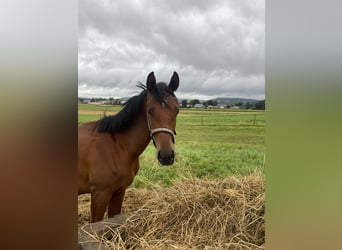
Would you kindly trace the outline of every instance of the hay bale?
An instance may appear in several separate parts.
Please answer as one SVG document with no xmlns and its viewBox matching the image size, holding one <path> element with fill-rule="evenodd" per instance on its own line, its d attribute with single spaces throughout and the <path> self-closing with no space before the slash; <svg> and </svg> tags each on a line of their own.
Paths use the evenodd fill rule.
<svg viewBox="0 0 342 250">
<path fill-rule="evenodd" d="M 250 176 L 239 178 L 229 178 L 222 180 L 204 180 L 195 178 L 182 181 L 169 188 L 159 188 L 154 190 L 142 189 L 128 189 L 124 200 L 124 212 L 139 208 L 128 219 L 124 224 L 112 230 L 110 237 L 98 238 L 107 248 L 124 249 L 263 249 L 265 241 L 264 210 L 265 195 L 264 190 L 264 177 L 256 173 Z"/>
</svg>

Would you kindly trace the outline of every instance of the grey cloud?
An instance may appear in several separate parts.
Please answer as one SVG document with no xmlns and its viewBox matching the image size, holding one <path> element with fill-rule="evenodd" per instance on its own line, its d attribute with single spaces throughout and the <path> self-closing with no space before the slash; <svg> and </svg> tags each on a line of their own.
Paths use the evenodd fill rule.
<svg viewBox="0 0 342 250">
<path fill-rule="evenodd" d="M 79 85 L 100 89 L 125 88 L 127 93 L 135 90 L 136 81 L 144 81 L 148 72 L 155 71 L 158 80 L 167 81 L 174 70 L 179 72 L 181 79 L 180 93 L 186 94 L 231 96 L 232 94 L 243 97 L 264 96 L 264 65 L 265 37 L 264 1 L 156 1 L 121 1 L 80 1 L 79 6 Z"/>
</svg>

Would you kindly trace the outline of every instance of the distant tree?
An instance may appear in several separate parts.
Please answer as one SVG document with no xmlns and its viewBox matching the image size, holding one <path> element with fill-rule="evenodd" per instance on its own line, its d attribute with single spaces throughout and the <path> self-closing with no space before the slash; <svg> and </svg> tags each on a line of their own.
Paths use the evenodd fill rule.
<svg viewBox="0 0 342 250">
<path fill-rule="evenodd" d="M 185 108 L 186 108 L 188 103 L 186 99 L 183 99 L 182 102 L 182 107 Z"/>
<path fill-rule="evenodd" d="M 241 108 L 243 106 L 243 102 L 239 102 L 234 105 L 237 106 Z"/>
<path fill-rule="evenodd" d="M 212 100 L 207 101 L 211 103 L 209 105 L 217 106 L 217 102 L 218 101 Z"/>
<path fill-rule="evenodd" d="M 265 110 L 265 100 L 260 100 L 262 101 L 258 101 L 255 105 L 255 109 L 260 110 Z"/>
<path fill-rule="evenodd" d="M 207 100 L 209 101 L 204 101 L 203 104 L 205 107 L 212 106 L 216 106 L 217 102 L 215 104 L 215 101 L 211 100 Z"/>
<path fill-rule="evenodd" d="M 206 101 L 202 104 L 207 107 L 210 105 L 213 106 L 213 101 L 212 100 L 208 100 L 209 101 Z"/>
<path fill-rule="evenodd" d="M 119 99 L 114 99 L 113 104 L 116 105 L 120 105 L 121 100 Z"/>
<path fill-rule="evenodd" d="M 197 99 L 194 99 L 190 101 L 190 103 L 194 108 L 195 105 L 200 103 L 201 102 Z"/>
</svg>

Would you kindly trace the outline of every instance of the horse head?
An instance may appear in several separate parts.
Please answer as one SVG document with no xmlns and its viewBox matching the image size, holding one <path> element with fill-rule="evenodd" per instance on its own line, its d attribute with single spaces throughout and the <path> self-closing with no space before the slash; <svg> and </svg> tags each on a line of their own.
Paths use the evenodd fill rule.
<svg viewBox="0 0 342 250">
<path fill-rule="evenodd" d="M 156 83 L 156 79 L 152 71 L 147 78 L 146 84 L 147 92 L 146 109 L 147 121 L 150 135 L 157 150 L 157 155 L 159 162 L 163 165 L 172 165 L 175 157 L 174 147 L 175 139 L 176 118 L 179 111 L 179 105 L 176 97 L 174 93 L 177 89 L 179 85 L 179 78 L 178 73 L 174 72 L 168 84 L 162 82 Z"/>
</svg>

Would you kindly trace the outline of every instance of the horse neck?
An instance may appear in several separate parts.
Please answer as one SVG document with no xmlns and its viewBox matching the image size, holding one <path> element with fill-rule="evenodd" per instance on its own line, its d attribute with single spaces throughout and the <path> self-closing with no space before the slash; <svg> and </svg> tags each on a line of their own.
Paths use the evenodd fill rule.
<svg viewBox="0 0 342 250">
<path fill-rule="evenodd" d="M 145 113 L 146 107 L 144 107 L 137 117 L 136 119 L 131 126 L 125 133 L 125 137 L 126 137 L 124 140 L 125 146 L 132 155 L 132 156 L 136 157 L 140 155 L 146 148 L 151 140 L 147 122 L 146 111 Z"/>
</svg>

